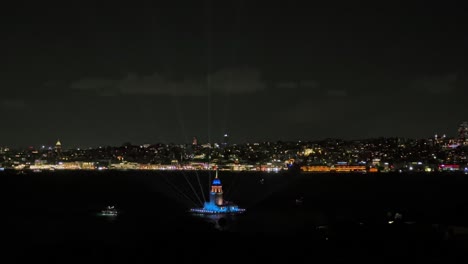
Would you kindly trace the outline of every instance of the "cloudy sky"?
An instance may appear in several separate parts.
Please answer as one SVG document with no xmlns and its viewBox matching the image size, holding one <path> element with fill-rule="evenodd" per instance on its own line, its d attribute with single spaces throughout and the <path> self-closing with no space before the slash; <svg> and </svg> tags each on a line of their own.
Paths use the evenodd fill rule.
<svg viewBox="0 0 468 264">
<path fill-rule="evenodd" d="M 308 1 L 179 1 L 151 6 L 78 6 L 59 7 L 45 4 L 2 8 L 0 19 L 2 28 L 0 86 L 0 110 L 2 114 L 0 145 L 21 146 L 52 144 L 59 138 L 66 146 L 119 145 L 123 143 L 188 142 L 196 135 L 201 142 L 219 141 L 224 133 L 230 133 L 233 142 L 267 140 L 310 140 L 334 137 L 349 139 L 384 136 L 427 137 L 436 133 L 454 135 L 458 124 L 468 119 L 467 58 L 468 37 L 463 20 L 463 7 L 446 2 L 434 4 L 406 1 L 403 6 L 397 2 L 380 6 L 361 5 L 354 1 L 352 5 L 319 6 Z"/>
</svg>

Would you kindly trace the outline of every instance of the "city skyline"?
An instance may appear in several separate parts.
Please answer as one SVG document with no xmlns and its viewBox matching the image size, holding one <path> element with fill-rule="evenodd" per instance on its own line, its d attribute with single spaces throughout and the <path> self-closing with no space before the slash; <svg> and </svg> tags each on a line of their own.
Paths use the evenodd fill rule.
<svg viewBox="0 0 468 264">
<path fill-rule="evenodd" d="M 328 138 L 312 139 L 284 140 L 279 139 L 273 140 L 248 141 L 242 142 L 238 141 L 230 142 L 231 135 L 225 132 L 219 140 L 205 141 L 199 141 L 198 136 L 193 136 L 190 142 L 142 142 L 134 142 L 126 141 L 120 144 L 110 145 L 100 144 L 93 146 L 88 145 L 86 146 L 74 146 L 70 145 L 63 150 L 70 149 L 89 149 L 105 147 L 114 147 L 127 145 L 136 146 L 143 146 L 147 147 L 159 144 L 174 145 L 182 145 L 195 147 L 200 146 L 205 146 L 209 145 L 214 148 L 224 148 L 230 145 L 235 145 L 252 144 L 270 142 L 318 142 L 338 140 L 346 142 L 367 141 L 377 139 L 391 139 L 396 138 L 410 140 L 425 140 L 430 139 L 439 140 L 452 139 L 456 141 L 464 142 L 468 141 L 468 121 L 464 121 L 459 124 L 455 134 L 436 133 L 430 136 L 413 138 L 393 136 L 389 137 L 382 137 L 358 138 L 350 139 L 326 137 Z M 62 150 L 62 146 L 61 139 L 57 139 L 55 144 L 40 144 L 35 146 L 31 145 L 25 146 L 16 146 L 0 145 L 0 151 L 2 148 L 21 149 L 56 149 Z"/>
<path fill-rule="evenodd" d="M 228 144 L 249 144 L 265 142 L 314 142 L 331 140 L 356 141 L 369 140 L 383 138 L 397 138 L 418 140 L 419 139 L 427 139 L 437 137 L 444 137 L 456 139 L 460 137 L 460 129 L 463 125 L 465 126 L 464 130 L 465 137 L 468 138 L 468 122 L 464 121 L 464 122 L 459 123 L 458 129 L 452 129 L 452 133 L 435 133 L 431 135 L 416 137 L 388 136 L 365 137 L 353 138 L 327 137 L 312 139 L 291 139 L 287 140 L 279 139 L 261 139 L 249 141 L 233 141 L 229 139 L 230 143 Z M 209 144 L 213 145 L 217 144 L 221 148 L 227 145 L 226 138 L 230 138 L 231 138 L 231 134 L 223 133 L 222 135 L 218 135 L 216 140 L 213 140 L 209 141 L 207 137 L 206 140 L 199 140 L 204 138 L 203 137 L 193 136 L 191 140 L 179 142 L 175 141 L 155 141 L 151 142 L 145 141 L 146 142 L 137 141 L 133 142 L 128 140 L 115 144 L 100 144 L 92 145 L 88 144 L 78 145 L 69 145 L 64 149 L 84 148 L 82 149 L 91 148 L 96 148 L 110 146 L 114 147 L 117 146 L 122 146 L 128 144 L 140 146 L 141 145 L 167 144 L 184 145 L 200 145 Z M 29 144 L 11 145 L 0 143 L 0 147 L 6 147 L 14 149 L 22 149 L 35 148 L 40 149 L 49 148 L 53 149 L 58 143 L 62 149 L 62 140 L 59 136 L 55 141 L 51 140 L 47 140 L 35 145 Z"/>
<path fill-rule="evenodd" d="M 222 141 L 221 136 L 228 131 L 232 142 L 271 140 L 313 140 L 331 137 L 347 139 L 395 136 L 413 138 L 424 137 L 437 133 L 455 135 L 453 128 L 466 119 L 467 75 L 465 48 L 468 44 L 464 27 L 459 21 L 464 17 L 463 8 L 453 5 L 405 3 L 405 8 L 384 4 L 364 5 L 310 6 L 309 2 L 280 2 L 270 1 L 267 5 L 248 1 L 194 1 L 189 4 L 167 3 L 155 6 L 91 8 L 87 7 L 11 6 L 0 19 L 5 28 L 4 40 L 0 43 L 2 58 L 0 110 L 3 114 L 0 145 L 24 146 L 44 144 L 44 140 L 61 139 L 70 146 L 120 145 L 124 142 L 189 142 L 195 134 L 201 141 Z"/>
<path fill-rule="evenodd" d="M 110 146 L 91 148 L 64 149 L 61 141 L 57 141 L 54 147 L 31 148 L 20 150 L 0 147 L 0 170 L 11 170 L 40 172 L 44 170 L 134 170 L 171 171 L 215 170 L 276 172 L 301 169 L 301 171 L 314 173 L 335 172 L 422 172 L 427 173 L 439 171 L 459 172 L 468 173 L 467 159 L 468 143 L 468 125 L 465 121 L 460 127 L 458 137 L 450 138 L 443 135 L 435 135 L 431 138 L 421 139 L 379 138 L 356 141 L 330 140 L 302 142 L 265 142 L 246 144 L 197 144 L 157 144 Z"/>
</svg>

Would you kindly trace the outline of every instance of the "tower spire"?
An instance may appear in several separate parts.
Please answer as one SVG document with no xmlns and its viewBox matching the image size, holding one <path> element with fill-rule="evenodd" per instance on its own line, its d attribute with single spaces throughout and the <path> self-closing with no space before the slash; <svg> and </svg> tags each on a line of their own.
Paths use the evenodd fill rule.
<svg viewBox="0 0 468 264">
<path fill-rule="evenodd" d="M 217 180 L 218 176 L 218 169 L 216 169 L 215 179 L 216 178 Z"/>
</svg>

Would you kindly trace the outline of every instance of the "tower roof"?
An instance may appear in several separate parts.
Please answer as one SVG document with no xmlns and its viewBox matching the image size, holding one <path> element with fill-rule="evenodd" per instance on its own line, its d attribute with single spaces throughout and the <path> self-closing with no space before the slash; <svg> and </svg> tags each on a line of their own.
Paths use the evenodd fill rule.
<svg viewBox="0 0 468 264">
<path fill-rule="evenodd" d="M 221 185 L 221 182 L 219 178 L 218 177 L 218 170 L 216 170 L 216 175 L 214 180 L 213 178 L 212 185 L 219 186 Z"/>
<path fill-rule="evenodd" d="M 61 144 L 60 140 L 57 140 L 56 145 L 57 146 L 61 146 Z"/>
<path fill-rule="evenodd" d="M 222 184 L 221 183 L 220 179 L 216 178 L 212 181 L 212 185 L 218 186 Z"/>
</svg>

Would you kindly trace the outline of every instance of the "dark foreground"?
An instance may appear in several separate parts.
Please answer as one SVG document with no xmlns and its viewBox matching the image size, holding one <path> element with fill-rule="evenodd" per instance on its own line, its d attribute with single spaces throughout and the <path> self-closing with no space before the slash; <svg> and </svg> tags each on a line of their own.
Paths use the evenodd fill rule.
<svg viewBox="0 0 468 264">
<path fill-rule="evenodd" d="M 444 175 L 360 174 L 320 175 L 241 173 L 220 173 L 226 197 L 248 210 L 245 214 L 237 217 L 225 217 L 221 220 L 196 217 L 186 213 L 198 196 L 203 201 L 201 186 L 206 197 L 210 176 L 206 173 L 196 173 L 124 172 L 55 172 L 57 173 L 0 174 L 3 178 L 2 191 L 6 196 L 6 205 L 3 209 L 6 222 L 4 239 L 9 258 L 25 262 L 46 260 L 50 263 L 116 262 L 123 263 L 166 261 L 216 261 L 283 260 L 292 261 L 304 259 L 310 261 L 321 260 L 347 262 L 352 260 L 386 262 L 410 260 L 435 262 L 462 261 L 468 249 L 468 201 L 468 175 Z M 116 205 L 122 214 L 111 220 L 96 215 L 105 205 Z M 397 213 L 402 216 L 395 219 Z"/>
</svg>

